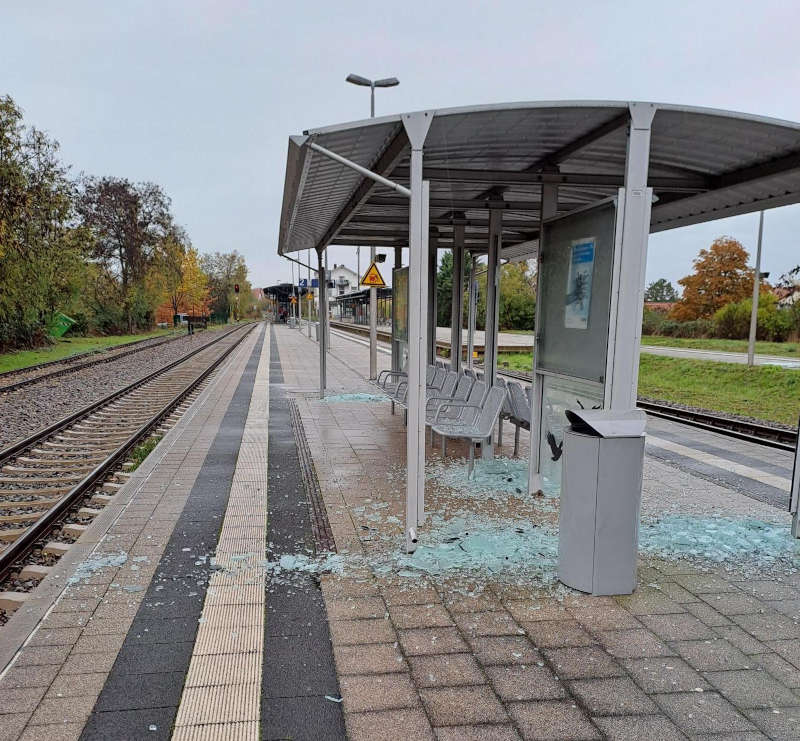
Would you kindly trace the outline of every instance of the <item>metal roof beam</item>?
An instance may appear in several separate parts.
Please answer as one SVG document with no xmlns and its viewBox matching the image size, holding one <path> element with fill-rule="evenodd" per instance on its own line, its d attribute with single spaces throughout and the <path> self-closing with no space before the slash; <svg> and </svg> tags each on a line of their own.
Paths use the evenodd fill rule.
<svg viewBox="0 0 800 741">
<path fill-rule="evenodd" d="M 541 201 L 513 201 L 447 198 L 430 198 L 430 208 L 465 209 L 501 209 L 519 211 L 530 211 L 539 212 Z M 408 199 L 389 196 L 374 196 L 368 202 L 368 206 L 408 206 Z"/>
<path fill-rule="evenodd" d="M 370 178 L 364 176 L 355 190 L 317 244 L 315 250 L 320 251 L 333 241 L 337 233 L 350 219 L 358 208 L 368 199 L 370 194 L 376 186 L 376 182 Z M 373 172 L 384 177 L 392 170 L 403 154 L 408 144 L 408 139 L 404 127 L 400 125 L 397 133 L 375 162 L 369 169 Z M 404 203 L 408 204 L 408 199 L 404 197 Z"/>
<path fill-rule="evenodd" d="M 361 213 L 354 217 L 347 226 L 355 228 L 353 224 L 364 225 L 395 225 L 408 228 L 408 220 L 402 215 L 368 215 Z M 434 217 L 429 220 L 430 225 L 443 226 L 450 226 L 463 225 L 467 227 L 484 228 L 488 226 L 488 219 L 457 218 L 443 217 Z M 515 228 L 538 228 L 538 219 L 525 220 L 504 220 L 504 226 Z"/>
<path fill-rule="evenodd" d="M 742 183 L 787 173 L 791 171 L 800 169 L 800 151 L 795 151 L 786 155 L 768 160 L 760 163 L 724 173 L 718 176 L 712 176 L 711 180 L 713 189 L 718 189 L 736 186 Z"/>
</svg>

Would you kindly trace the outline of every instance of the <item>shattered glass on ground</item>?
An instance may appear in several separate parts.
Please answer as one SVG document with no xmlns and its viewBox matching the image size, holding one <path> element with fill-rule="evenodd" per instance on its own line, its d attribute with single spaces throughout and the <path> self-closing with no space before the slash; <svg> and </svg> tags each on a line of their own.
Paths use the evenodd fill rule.
<svg viewBox="0 0 800 741">
<path fill-rule="evenodd" d="M 339 393 L 341 394 L 326 395 L 324 401 L 328 403 L 346 403 L 350 402 L 363 403 L 371 403 L 386 402 L 387 398 L 385 395 L 365 393 Z"/>
</svg>

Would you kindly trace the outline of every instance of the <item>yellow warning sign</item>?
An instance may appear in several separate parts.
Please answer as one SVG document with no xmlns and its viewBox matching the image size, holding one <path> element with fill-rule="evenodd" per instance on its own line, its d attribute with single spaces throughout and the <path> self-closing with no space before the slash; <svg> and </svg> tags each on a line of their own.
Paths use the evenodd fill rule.
<svg viewBox="0 0 800 741">
<path fill-rule="evenodd" d="M 306 296 L 308 301 L 314 300 L 313 299 L 314 297 L 313 292 L 309 291 Z"/>
<path fill-rule="evenodd" d="M 290 298 L 291 305 L 292 304 L 296 304 L 297 302 L 297 300 L 295 296 L 293 294 Z"/>
<path fill-rule="evenodd" d="M 374 261 L 372 262 L 367 270 L 361 280 L 361 284 L 373 287 L 385 287 L 386 284 L 379 271 Z"/>
</svg>

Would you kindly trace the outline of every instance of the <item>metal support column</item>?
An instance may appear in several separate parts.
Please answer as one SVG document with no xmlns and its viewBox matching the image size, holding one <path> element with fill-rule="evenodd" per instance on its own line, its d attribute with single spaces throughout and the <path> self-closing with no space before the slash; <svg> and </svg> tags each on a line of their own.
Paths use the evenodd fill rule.
<svg viewBox="0 0 800 741">
<path fill-rule="evenodd" d="M 398 372 L 401 368 L 400 351 L 399 343 L 393 340 L 391 350 L 391 369 Z M 402 267 L 402 247 L 394 247 L 394 268 L 398 269 Z M 392 304 L 392 318 L 393 320 L 394 305 L 394 289 L 393 287 Z M 394 333 L 394 326 L 392 332 Z"/>
<path fill-rule="evenodd" d="M 310 293 L 308 292 L 312 290 L 312 284 L 310 260 L 310 250 L 307 250 L 307 266 L 308 264 L 307 279 L 306 294 L 307 312 L 308 328 L 307 326 L 308 338 L 311 339 L 311 312 L 312 300 L 309 300 Z"/>
<path fill-rule="evenodd" d="M 437 355 L 436 350 L 437 308 L 437 275 L 438 249 L 436 237 L 429 237 L 427 278 L 428 282 L 428 295 L 427 326 L 426 334 L 427 336 L 427 353 L 428 363 L 435 364 Z"/>
<path fill-rule="evenodd" d="M 798 511 L 800 502 L 800 422 L 798 422 L 798 435 L 793 468 L 793 473 L 790 491 L 790 511 L 793 516 L 792 520 L 791 533 L 794 538 L 800 538 L 800 524 Z"/>
<path fill-rule="evenodd" d="M 625 173 L 624 200 L 622 211 L 622 237 L 619 262 L 620 268 L 615 313 L 613 299 L 608 348 L 609 357 L 606 382 L 605 408 L 627 410 L 635 408 L 637 399 L 639 354 L 645 283 L 645 276 L 652 196 L 652 189 L 647 187 L 649 160 L 651 125 L 656 109 L 653 103 L 630 103 L 631 120 L 628 137 Z"/>
<path fill-rule="evenodd" d="M 472 254 L 470 263 L 469 284 L 468 328 L 467 331 L 467 367 L 472 370 L 474 362 L 474 342 L 476 323 L 477 301 L 477 294 L 478 290 L 476 276 L 475 278 L 477 257 Z"/>
<path fill-rule="evenodd" d="M 751 367 L 754 365 L 755 347 L 757 328 L 757 317 L 759 298 L 761 274 L 762 239 L 763 235 L 764 213 L 762 209 L 759 216 L 759 221 L 757 245 L 757 253 L 755 267 L 751 312 L 751 317 L 749 333 L 747 365 Z"/>
<path fill-rule="evenodd" d="M 490 388 L 495 384 L 497 368 L 497 358 L 499 311 L 500 259 L 500 252 L 502 237 L 502 210 L 492 208 L 490 212 L 489 227 L 487 277 L 487 290 L 485 324 L 484 341 L 484 367 L 485 381 Z M 491 435 L 481 447 L 483 459 L 491 459 L 494 454 Z"/>
<path fill-rule="evenodd" d="M 327 271 L 324 265 L 322 251 L 318 251 L 319 297 L 319 316 L 318 320 L 319 342 L 320 368 L 319 374 L 320 384 L 320 399 L 324 398 L 326 385 L 326 369 L 328 344 L 327 337 Z"/>
<path fill-rule="evenodd" d="M 369 290 L 369 330 L 370 358 L 369 365 L 370 369 L 369 374 L 370 379 L 373 380 L 377 378 L 377 287 L 371 286 Z M 376 249 L 373 245 L 370 250 L 371 263 L 374 264 L 376 259 Z"/>
<path fill-rule="evenodd" d="M 428 311 L 428 222 L 429 184 L 422 179 L 423 147 L 433 115 L 428 112 L 404 115 L 403 122 L 411 147 L 409 229 L 409 304 L 408 338 L 407 445 L 407 465 L 405 543 L 408 553 L 416 549 L 418 527 L 424 519 L 425 464 L 426 351 L 425 318 Z"/>
<path fill-rule="evenodd" d="M 452 257 L 453 277 L 451 311 L 451 352 L 450 361 L 451 369 L 458 372 L 461 366 L 463 295 L 463 266 L 465 227 L 462 223 L 454 227 L 454 231 Z"/>
<path fill-rule="evenodd" d="M 325 249 L 324 262 L 324 273 L 325 283 L 320 276 L 320 289 L 324 298 L 324 311 L 321 303 L 320 320 L 320 331 L 322 332 L 324 327 L 325 343 L 326 352 L 330 352 L 330 333 L 328 309 L 328 288 L 327 284 L 328 278 L 328 260 L 327 249 Z M 322 317 L 324 314 L 324 324 Z"/>
</svg>

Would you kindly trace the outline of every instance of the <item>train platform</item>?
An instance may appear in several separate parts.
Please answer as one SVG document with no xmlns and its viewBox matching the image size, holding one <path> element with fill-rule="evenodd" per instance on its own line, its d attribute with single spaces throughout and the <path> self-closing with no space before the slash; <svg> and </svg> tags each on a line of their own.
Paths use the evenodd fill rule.
<svg viewBox="0 0 800 741">
<path fill-rule="evenodd" d="M 511 457 L 511 433 L 490 463 L 479 461 L 474 480 L 466 479 L 465 449 L 452 443 L 443 459 L 438 442 L 426 451 L 426 517 L 415 554 L 403 552 L 405 432 L 402 419 L 366 380 L 369 353 L 363 343 L 332 332 L 327 397 L 318 399 L 317 345 L 302 331 L 267 325 L 249 336 L 95 522 L 0 633 L 0 739 L 438 739 L 787 739 L 800 737 L 800 579 L 797 547 L 788 534 L 790 518 L 779 496 L 790 456 L 773 455 L 660 422 L 653 426 L 645 464 L 638 590 L 627 598 L 590 597 L 560 586 L 556 578 L 558 501 L 552 496 L 527 498 L 527 434 L 522 431 L 520 458 Z"/>
</svg>

